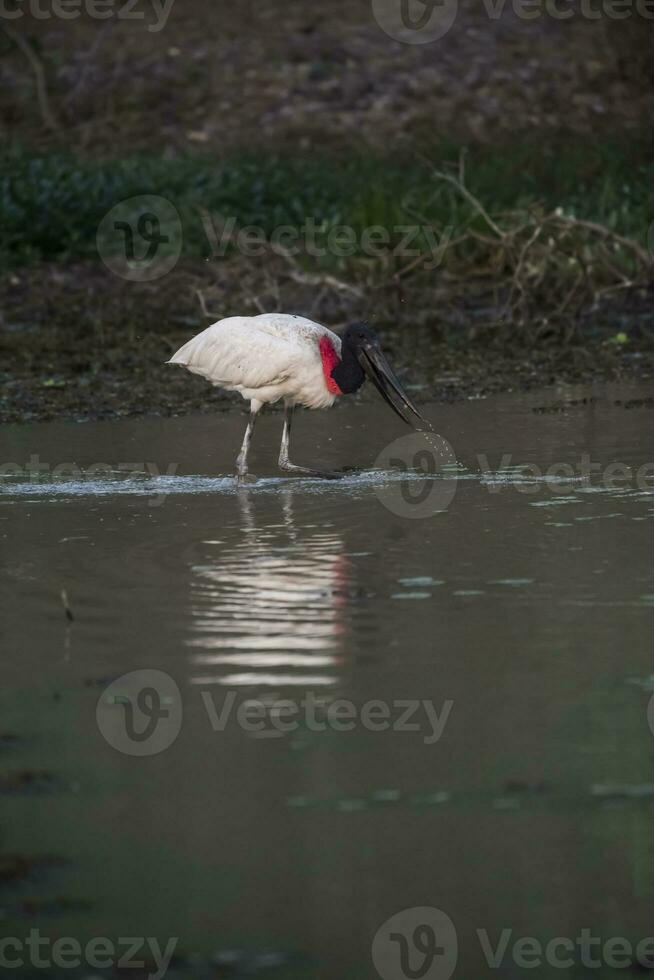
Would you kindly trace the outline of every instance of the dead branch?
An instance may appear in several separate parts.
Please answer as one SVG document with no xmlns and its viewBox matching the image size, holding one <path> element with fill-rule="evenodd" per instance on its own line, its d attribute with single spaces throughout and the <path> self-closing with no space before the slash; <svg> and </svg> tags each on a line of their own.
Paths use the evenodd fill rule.
<svg viewBox="0 0 654 980">
<path fill-rule="evenodd" d="M 434 170 L 432 176 L 436 178 L 447 182 L 456 188 L 459 192 L 472 206 L 482 217 L 487 224 L 501 241 L 505 238 L 505 234 L 490 216 L 479 200 L 471 193 L 462 181 L 458 178 L 439 170 Z"/>
<path fill-rule="evenodd" d="M 633 240 L 625 237 L 600 224 L 586 220 L 563 216 L 564 215 L 554 215 L 553 219 L 559 223 L 568 225 L 569 227 L 584 228 L 606 239 L 610 239 L 626 248 L 634 253 L 645 266 L 650 266 L 654 264 L 654 258 Z"/>
<path fill-rule="evenodd" d="M 364 295 L 361 289 L 328 274 L 313 274 L 303 271 L 292 253 L 279 243 L 268 246 L 274 253 L 283 257 L 291 267 L 290 277 L 296 282 L 304 285 L 315 286 L 326 286 L 338 292 L 345 292 L 359 299 L 363 299 Z"/>
<path fill-rule="evenodd" d="M 220 319 L 220 314 L 210 312 L 207 307 L 206 302 L 204 295 L 200 289 L 196 289 L 195 291 L 198 298 L 203 316 L 208 318 L 214 320 Z"/>
<path fill-rule="evenodd" d="M 50 105 L 43 63 L 31 44 L 22 34 L 6 23 L 1 25 L 5 33 L 24 55 L 28 61 L 34 73 L 38 103 L 43 121 L 46 127 L 55 133 L 60 134 L 61 127 Z"/>
</svg>

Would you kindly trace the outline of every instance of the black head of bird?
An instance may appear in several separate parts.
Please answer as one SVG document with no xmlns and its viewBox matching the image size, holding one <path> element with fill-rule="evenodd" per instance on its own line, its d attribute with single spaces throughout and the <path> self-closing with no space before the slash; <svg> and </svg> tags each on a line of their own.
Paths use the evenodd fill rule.
<svg viewBox="0 0 654 980">
<path fill-rule="evenodd" d="M 367 378 L 373 383 L 383 398 L 400 418 L 408 424 L 413 425 L 410 413 L 422 422 L 426 422 L 404 390 L 383 352 L 376 333 L 364 323 L 353 323 L 346 328 L 342 337 L 341 360 L 332 371 L 331 376 L 344 394 L 356 392 Z"/>
</svg>

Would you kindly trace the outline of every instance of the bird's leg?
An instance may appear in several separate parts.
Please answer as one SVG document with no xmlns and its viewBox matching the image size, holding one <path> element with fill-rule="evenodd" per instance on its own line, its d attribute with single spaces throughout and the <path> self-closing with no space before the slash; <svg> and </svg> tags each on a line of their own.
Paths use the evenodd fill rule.
<svg viewBox="0 0 654 980">
<path fill-rule="evenodd" d="M 238 477 L 237 478 L 239 483 L 253 482 L 253 478 L 249 478 L 247 463 L 247 458 L 254 429 L 257 415 L 262 404 L 252 399 L 250 409 L 250 415 L 240 452 L 236 461 Z"/>
<path fill-rule="evenodd" d="M 278 463 L 280 469 L 286 469 L 292 465 L 289 460 L 290 438 L 292 424 L 293 410 L 293 406 L 285 402 L 284 421 L 282 438 Z"/>
<path fill-rule="evenodd" d="M 287 402 L 285 405 L 284 424 L 278 464 L 280 469 L 285 472 L 293 473 L 330 479 L 336 479 L 341 477 L 345 474 L 332 471 L 322 471 L 294 465 L 289 460 L 290 439 L 293 413 L 293 405 Z"/>
</svg>

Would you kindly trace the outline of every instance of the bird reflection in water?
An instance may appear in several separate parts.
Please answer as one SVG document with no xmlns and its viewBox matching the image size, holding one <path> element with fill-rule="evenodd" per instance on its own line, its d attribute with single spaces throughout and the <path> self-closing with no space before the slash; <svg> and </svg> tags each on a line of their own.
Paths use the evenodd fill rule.
<svg viewBox="0 0 654 980">
<path fill-rule="evenodd" d="M 254 503 L 247 488 L 238 491 L 242 536 L 240 542 L 226 550 L 218 543 L 205 542 L 207 550 L 215 548 L 215 559 L 192 568 L 192 636 L 186 643 L 197 651 L 191 655 L 192 683 L 245 687 L 301 687 L 331 686 L 337 683 L 342 660 L 343 620 L 348 580 L 348 560 L 340 534 L 319 525 L 296 527 L 293 517 L 293 488 L 287 487 L 280 492 L 281 523 L 257 527 Z"/>
</svg>

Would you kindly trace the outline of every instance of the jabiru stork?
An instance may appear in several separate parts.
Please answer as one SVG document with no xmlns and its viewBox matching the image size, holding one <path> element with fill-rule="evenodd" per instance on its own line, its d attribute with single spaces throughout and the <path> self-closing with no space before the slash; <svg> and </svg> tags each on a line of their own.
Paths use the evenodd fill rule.
<svg viewBox="0 0 654 980">
<path fill-rule="evenodd" d="M 289 459 L 292 414 L 296 404 L 315 409 L 330 407 L 338 396 L 356 392 L 368 377 L 391 408 L 408 424 L 412 424 L 409 413 L 429 426 L 403 389 L 382 351 L 376 334 L 364 323 L 354 323 L 345 329 L 342 339 L 329 329 L 302 316 L 275 313 L 250 316 L 232 316 L 218 321 L 191 339 L 176 352 L 167 363 L 179 364 L 209 380 L 214 386 L 230 391 L 238 391 L 250 404 L 250 416 L 241 449 L 236 461 L 239 482 L 248 481 L 248 453 L 257 416 L 263 406 L 284 399 L 285 415 L 278 467 L 284 472 L 332 478 L 339 477 L 344 473 L 326 472 L 295 465 Z"/>
</svg>

